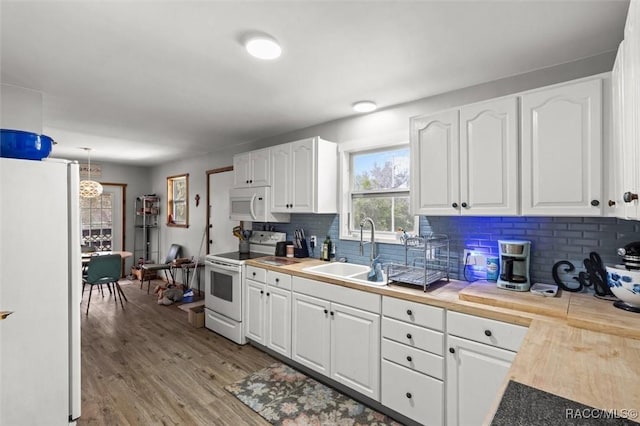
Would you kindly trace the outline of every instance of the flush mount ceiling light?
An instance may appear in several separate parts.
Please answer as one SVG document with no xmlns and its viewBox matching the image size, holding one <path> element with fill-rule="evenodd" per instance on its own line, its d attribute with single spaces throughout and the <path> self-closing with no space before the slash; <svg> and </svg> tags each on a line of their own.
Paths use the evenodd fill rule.
<svg viewBox="0 0 640 426">
<path fill-rule="evenodd" d="M 95 198 L 101 195 L 103 191 L 103 187 L 99 182 L 91 180 L 91 171 L 90 154 L 91 148 L 81 148 L 86 151 L 88 156 L 88 163 L 87 180 L 81 180 L 79 184 L 80 186 L 79 192 L 81 198 Z"/>
<path fill-rule="evenodd" d="M 280 57 L 282 50 L 277 41 L 271 36 L 264 34 L 254 35 L 247 38 L 244 43 L 246 49 L 248 53 L 257 58 L 265 60 L 272 60 Z"/>
<path fill-rule="evenodd" d="M 353 106 L 354 111 L 362 113 L 371 112 L 377 109 L 377 105 L 374 102 L 370 101 L 361 101 L 354 103 Z"/>
</svg>

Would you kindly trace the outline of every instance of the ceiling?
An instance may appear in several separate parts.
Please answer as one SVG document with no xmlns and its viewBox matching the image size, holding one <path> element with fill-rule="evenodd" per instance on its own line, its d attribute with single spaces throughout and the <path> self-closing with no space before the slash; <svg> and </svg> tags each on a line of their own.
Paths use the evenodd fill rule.
<svg viewBox="0 0 640 426">
<path fill-rule="evenodd" d="M 150 165 L 163 163 L 173 158 L 199 155 L 356 114 L 350 108 L 356 100 L 371 99 L 382 108 L 469 86 L 614 50 L 622 38 L 628 0 L 476 1 L 129 1 L 1 1 L 1 82 L 43 92 L 43 132 L 56 139 L 55 155 L 80 158 L 86 154 L 78 147 L 92 147 L 92 159 Z M 267 32 L 280 41 L 284 54 L 275 61 L 261 61 L 246 55 L 240 40 L 251 31 Z"/>
</svg>

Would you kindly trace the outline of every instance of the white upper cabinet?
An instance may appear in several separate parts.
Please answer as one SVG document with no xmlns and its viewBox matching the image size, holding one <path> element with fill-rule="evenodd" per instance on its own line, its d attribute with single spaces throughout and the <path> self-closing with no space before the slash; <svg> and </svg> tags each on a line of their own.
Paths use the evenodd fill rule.
<svg viewBox="0 0 640 426">
<path fill-rule="evenodd" d="M 315 137 L 276 146 L 271 148 L 272 211 L 288 213 L 337 213 L 337 167 L 338 161 L 337 144 Z"/>
<path fill-rule="evenodd" d="M 522 180 L 521 194 L 522 198 L 522 214 L 527 215 L 575 216 L 600 216 L 603 211 L 602 164 L 602 80 L 597 79 L 565 84 L 526 93 L 521 96 L 522 128 L 521 142 L 522 150 L 521 160 Z"/>
<path fill-rule="evenodd" d="M 233 158 L 234 176 L 234 188 L 250 187 L 267 186 L 271 185 L 270 178 L 270 149 L 268 148 L 235 155 Z"/>
<path fill-rule="evenodd" d="M 413 215 L 459 215 L 459 143 L 458 110 L 452 110 L 430 115 L 411 118 L 411 134 L 410 139 L 411 161 L 411 206 Z"/>
<path fill-rule="evenodd" d="M 439 215 L 518 215 L 518 133 L 517 98 L 513 96 L 466 106 L 459 109 L 413 118 L 411 122 L 412 176 L 412 208 L 414 214 Z"/>
<path fill-rule="evenodd" d="M 460 113 L 460 200 L 461 214 L 478 215 L 518 215 L 518 206 L 519 169 L 518 164 L 518 131 L 517 98 L 514 96 L 462 107 Z"/>
<path fill-rule="evenodd" d="M 615 200 L 620 206 L 616 211 L 616 216 L 627 219 L 640 219 L 640 210 L 638 197 L 640 193 L 640 168 L 637 164 L 640 160 L 640 150 L 637 146 L 640 140 L 640 5 L 638 1 L 632 0 L 629 6 L 623 41 L 619 47 L 612 78 L 613 102 L 614 143 L 615 156 L 619 159 L 618 169 L 612 172 L 617 174 L 618 185 Z"/>
</svg>

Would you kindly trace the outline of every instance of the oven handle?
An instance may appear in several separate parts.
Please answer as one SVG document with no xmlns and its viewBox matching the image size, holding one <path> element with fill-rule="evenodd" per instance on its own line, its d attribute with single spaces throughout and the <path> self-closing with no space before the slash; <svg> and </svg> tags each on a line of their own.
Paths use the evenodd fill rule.
<svg viewBox="0 0 640 426">
<path fill-rule="evenodd" d="M 239 273 L 239 267 L 237 266 L 229 266 L 214 262 L 210 261 L 205 261 L 205 265 L 215 270 L 232 272 Z"/>
</svg>

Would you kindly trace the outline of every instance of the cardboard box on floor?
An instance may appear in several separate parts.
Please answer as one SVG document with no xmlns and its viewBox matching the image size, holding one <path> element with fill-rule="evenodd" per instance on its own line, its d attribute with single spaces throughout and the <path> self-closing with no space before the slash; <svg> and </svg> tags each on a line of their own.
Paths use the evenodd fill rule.
<svg viewBox="0 0 640 426">
<path fill-rule="evenodd" d="M 188 323 L 197 328 L 201 328 L 204 327 L 204 306 L 198 306 L 189 308 L 188 313 Z"/>
</svg>

